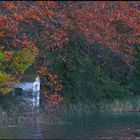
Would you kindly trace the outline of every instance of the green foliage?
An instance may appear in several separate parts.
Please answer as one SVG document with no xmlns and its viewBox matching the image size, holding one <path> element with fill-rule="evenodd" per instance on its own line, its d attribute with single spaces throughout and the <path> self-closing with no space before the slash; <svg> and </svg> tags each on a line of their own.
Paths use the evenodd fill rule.
<svg viewBox="0 0 140 140">
<path fill-rule="evenodd" d="M 30 67 L 33 62 L 35 58 L 35 52 L 28 48 L 24 48 L 19 51 L 13 53 L 12 58 L 13 59 L 7 60 L 5 59 L 4 54 L 1 50 L 0 53 L 0 67 L 1 65 L 0 70 L 0 93 L 4 94 L 8 94 L 13 88 L 13 87 L 18 81 L 19 79 L 17 78 L 23 75 L 27 68 L 28 69 Z"/>
<path fill-rule="evenodd" d="M 0 62 L 3 62 L 4 60 L 4 53 L 3 55 L 2 51 L 0 51 Z"/>
<path fill-rule="evenodd" d="M 133 94 L 139 94 L 140 92 L 140 51 L 138 51 L 134 64 L 134 68 L 135 68 L 132 75 L 131 76 L 129 80 L 130 89 L 135 93 Z"/>
<path fill-rule="evenodd" d="M 5 66 L 3 63 L 6 61 L 4 55 L 2 51 L 0 49 L 0 70 L 2 70 L 6 67 Z"/>
<path fill-rule="evenodd" d="M 25 76 L 27 74 L 35 74 L 37 72 L 37 68 L 32 65 L 30 65 L 24 72 Z"/>
<path fill-rule="evenodd" d="M 65 101 L 70 102 L 87 102 L 92 101 L 90 102 L 97 101 L 107 99 L 111 99 L 111 100 L 125 96 L 126 96 L 130 93 L 125 88 L 121 86 L 119 82 L 113 80 L 101 70 L 100 66 L 94 64 L 91 60 L 86 53 L 85 53 L 79 48 L 72 45 L 69 45 L 62 49 L 57 51 L 50 52 L 47 54 L 47 58 L 49 61 L 49 69 L 52 73 L 56 73 L 60 75 L 60 80 L 64 86 L 64 89 L 61 94 L 64 98 Z"/>
<path fill-rule="evenodd" d="M 4 72 L 0 71 L 0 93 L 4 94 L 8 94 L 12 89 L 13 83 L 12 84 L 13 79 L 14 78 L 10 75 Z M 10 81 L 11 81 L 11 82 L 10 83 Z"/>
<path fill-rule="evenodd" d="M 10 80 L 11 79 L 10 76 L 11 75 L 9 75 L 4 72 L 0 71 L 0 84 L 2 84 Z"/>
<path fill-rule="evenodd" d="M 20 51 L 15 53 L 12 60 L 11 65 L 11 66 L 13 70 L 18 72 L 20 74 L 24 74 L 25 70 L 30 66 L 31 66 L 31 65 L 33 62 L 35 58 L 34 54 L 32 50 L 28 48 L 25 48 Z"/>
</svg>

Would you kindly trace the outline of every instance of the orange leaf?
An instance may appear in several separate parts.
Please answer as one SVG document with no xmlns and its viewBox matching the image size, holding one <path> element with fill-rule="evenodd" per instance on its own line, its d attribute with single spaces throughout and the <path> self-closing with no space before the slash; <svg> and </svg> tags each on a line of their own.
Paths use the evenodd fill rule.
<svg viewBox="0 0 140 140">
<path fill-rule="evenodd" d="M 0 37 L 4 37 L 5 36 L 3 32 L 0 32 Z"/>
</svg>

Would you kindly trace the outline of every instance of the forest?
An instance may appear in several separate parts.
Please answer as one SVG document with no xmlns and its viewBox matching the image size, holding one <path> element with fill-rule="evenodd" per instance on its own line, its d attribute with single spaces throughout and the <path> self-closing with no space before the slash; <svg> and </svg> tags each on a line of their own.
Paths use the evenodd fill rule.
<svg viewBox="0 0 140 140">
<path fill-rule="evenodd" d="M 62 102 L 75 104 L 76 103 L 86 103 L 91 104 L 94 102 L 99 102 L 105 100 L 114 100 L 118 99 L 131 98 L 140 94 L 140 3 L 135 1 L 84 1 L 8 1 L 10 2 L 2 1 L 0 3 L 0 92 L 1 96 L 9 96 L 15 84 L 20 82 L 22 76 L 28 74 L 37 73 L 41 78 L 41 93 L 45 99 L 49 104 L 56 105 Z"/>
</svg>

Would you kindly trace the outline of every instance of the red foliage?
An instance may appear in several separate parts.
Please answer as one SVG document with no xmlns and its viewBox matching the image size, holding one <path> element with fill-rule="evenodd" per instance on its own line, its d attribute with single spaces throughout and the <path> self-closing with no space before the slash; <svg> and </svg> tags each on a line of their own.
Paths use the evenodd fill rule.
<svg viewBox="0 0 140 140">
<path fill-rule="evenodd" d="M 51 96 L 47 96 L 50 102 L 48 102 L 54 104 L 60 101 L 58 93 L 63 89 L 63 86 L 56 80 L 58 76 L 48 72 L 45 65 L 47 60 L 39 54 L 41 49 L 35 42 L 43 42 L 43 49 L 46 51 L 53 51 L 62 48 L 64 44 L 69 41 L 68 36 L 69 30 L 74 30 L 83 34 L 86 38 L 89 43 L 93 44 L 97 42 L 101 43 L 105 47 L 110 48 L 113 52 L 117 53 L 122 56 L 126 63 L 131 64 L 135 56 L 135 48 L 129 43 L 140 43 L 140 38 L 137 38 L 140 32 L 139 23 L 139 19 L 140 15 L 139 11 L 135 7 L 139 6 L 139 2 L 128 1 L 124 2 L 118 1 L 74 1 L 76 2 L 71 1 L 58 3 L 53 1 L 12 1 L 8 2 L 3 0 L 0 4 L 0 38 L 4 39 L 0 42 L 1 47 L 0 48 L 6 51 L 15 51 L 19 47 L 29 47 L 36 50 L 36 58 L 44 59 L 41 61 L 45 61 L 42 65 L 38 65 L 38 74 L 43 77 L 48 77 L 47 85 L 51 86 L 53 92 Z M 12 55 L 6 52 L 5 55 L 7 59 L 11 59 Z M 31 33 L 25 32 L 27 27 L 31 28 Z M 35 36 L 33 32 L 34 30 L 37 35 Z"/>
<path fill-rule="evenodd" d="M 55 16 L 57 16 L 56 9 L 57 11 L 57 6 L 56 2 L 52 1 L 37 1 L 33 2 L 19 1 L 13 1 L 9 2 L 4 1 L 0 2 L 0 12 L 2 13 L 0 16 L 0 38 L 4 38 L 3 39 L 0 43 L 1 47 L 0 48 L 5 50 L 5 51 L 4 55 L 7 60 L 10 60 L 13 54 L 9 52 L 14 51 L 20 46 L 20 48 L 27 47 L 27 48 L 31 48 L 36 51 L 36 59 L 41 58 L 42 60 L 42 56 L 39 54 L 40 48 L 33 42 L 40 41 L 44 42 L 46 41 L 44 49 L 46 49 L 46 51 L 51 50 L 55 50 L 59 48 L 62 48 L 64 43 L 68 41 L 68 39 L 67 32 L 63 31 L 62 29 L 55 26 L 56 23 L 57 25 L 57 20 L 55 20 Z M 58 77 L 56 75 L 52 75 L 48 73 L 46 66 L 44 67 L 45 62 L 44 62 L 42 66 L 38 65 L 38 74 L 42 77 L 48 76 L 49 81 L 47 84 L 51 87 L 53 91 L 49 98 L 48 97 L 49 102 L 56 103 L 58 103 L 60 100 L 53 99 L 57 91 L 57 96 L 59 96 L 58 93 L 62 88 L 62 86 L 58 81 L 54 80 Z M 36 30 L 40 30 L 40 27 L 35 27 L 37 24 L 43 27 L 43 32 L 37 34 L 37 36 L 30 36 L 29 38 L 28 34 L 25 29 L 29 26 L 30 27 L 34 29 L 30 31 Z M 45 58 L 42 61 L 46 61 Z M 33 22 L 35 21 L 36 23 Z M 35 62 L 34 65 L 36 64 Z"/>
<path fill-rule="evenodd" d="M 5 51 L 4 54 L 5 59 L 7 60 L 11 60 L 12 56 L 12 52 L 8 51 Z"/>
<path fill-rule="evenodd" d="M 38 70 L 38 74 L 43 77 L 47 77 L 47 83 L 44 84 L 44 86 L 48 86 L 51 87 L 52 91 L 50 94 L 48 91 L 43 92 L 45 93 L 44 94 L 46 98 L 48 101 L 49 105 L 53 106 L 56 105 L 62 101 L 62 97 L 60 97 L 59 93 L 63 88 L 62 84 L 61 84 L 56 80 L 58 77 L 59 76 L 55 74 L 51 74 L 43 67 L 42 67 Z"/>
<path fill-rule="evenodd" d="M 66 32 L 65 32 L 61 29 L 55 27 L 55 23 L 57 23 L 57 21 L 55 21 L 54 16 L 58 14 L 56 12 L 57 6 L 56 2 L 50 1 L 40 1 L 32 2 L 20 1 L 16 1 L 10 2 L 2 1 L 0 4 L 1 12 L 4 14 L 1 14 L 0 19 L 0 37 L 4 37 L 9 39 L 6 40 L 8 43 L 12 40 L 16 42 L 15 43 L 14 46 L 19 44 L 18 43 L 20 42 L 20 45 L 24 47 L 28 40 L 47 40 L 47 45 L 48 43 L 49 48 L 53 48 L 54 46 L 58 48 L 63 46 L 63 43 L 67 41 L 68 39 Z M 38 32 L 38 36 L 36 38 L 32 38 L 26 37 L 29 35 L 24 32 L 24 28 L 26 28 L 26 26 L 31 25 L 33 28 L 34 26 L 33 20 L 37 21 L 36 22 L 36 24 L 41 24 L 42 27 L 43 25 L 43 33 L 39 34 Z M 48 19 L 50 22 L 49 24 L 47 21 Z M 22 37 L 24 37 L 24 39 L 22 42 Z"/>
<path fill-rule="evenodd" d="M 135 48 L 131 45 L 129 43 L 131 39 L 136 37 L 139 35 L 140 31 L 139 24 L 140 26 L 139 16 L 140 18 L 140 11 L 133 7 L 139 6 L 140 2 L 133 2 L 125 1 L 127 2 L 115 1 L 117 2 L 111 1 L 92 1 L 82 2 L 77 1 L 73 2 L 65 2 L 64 6 L 68 8 L 67 9 L 63 14 L 64 17 L 68 19 L 63 22 L 64 26 L 70 26 L 68 27 L 74 29 L 78 32 L 80 32 L 85 35 L 86 38 L 90 44 L 95 44 L 93 43 L 98 42 L 100 43 L 105 47 L 111 48 L 112 51 L 122 56 L 122 57 L 128 64 L 132 62 L 134 58 L 135 54 Z M 134 6 L 130 6 L 130 4 L 132 5 Z"/>
</svg>

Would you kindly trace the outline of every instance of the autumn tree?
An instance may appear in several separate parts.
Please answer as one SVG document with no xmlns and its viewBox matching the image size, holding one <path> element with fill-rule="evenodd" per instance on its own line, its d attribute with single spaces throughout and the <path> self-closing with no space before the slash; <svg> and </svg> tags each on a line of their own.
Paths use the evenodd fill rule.
<svg viewBox="0 0 140 140">
<path fill-rule="evenodd" d="M 125 64 L 129 67 L 129 72 L 134 67 L 133 63 L 137 54 L 137 47 L 140 43 L 139 32 L 139 11 L 137 8 L 140 4 L 137 2 L 85 2 L 79 2 L 68 1 L 64 2 L 59 2 L 60 10 L 58 15 L 60 18 L 61 25 L 65 30 L 72 31 L 71 37 L 70 44 L 72 44 L 77 41 L 77 47 L 85 48 L 83 50 L 87 47 L 88 51 L 86 51 L 89 56 L 91 50 L 90 48 L 92 45 L 99 44 L 98 47 L 101 46 L 109 49 L 116 58 L 119 57 L 121 61 L 120 65 Z M 124 90 L 121 85 L 124 79 L 120 79 L 123 80 L 116 84 L 117 85 L 113 90 L 113 85 L 111 90 L 115 92 L 110 91 L 109 93 L 114 94 L 117 92 L 122 94 L 126 91 L 124 86 Z M 61 53 L 61 59 L 65 61 L 65 65 L 62 66 L 62 68 L 65 68 L 67 74 L 73 67 L 66 68 L 70 61 L 73 57 L 72 56 L 67 60 L 68 55 L 63 58 Z M 86 40 L 87 44 L 80 41 L 81 33 Z M 108 84 L 105 86 L 105 90 L 109 92 L 110 85 L 109 87 L 110 80 L 108 80 Z M 77 82 L 69 82 L 77 89 L 76 83 L 78 82 L 78 77 Z M 120 85 L 121 93 L 116 90 Z M 63 74 L 65 83 L 67 79 L 65 74 Z M 74 97 L 79 98 L 78 94 L 75 94 Z M 77 32 L 80 33 L 80 37 L 79 38 L 75 35 L 79 35 Z M 104 53 L 104 57 L 106 58 L 108 54 Z M 77 77 L 80 74 L 78 73 L 73 77 Z M 129 74 L 125 74 L 126 80 Z M 102 85 L 99 87 L 101 88 L 104 86 Z M 57 54 L 60 51 L 56 51 Z M 53 57 L 57 57 L 54 54 Z M 71 74 L 72 77 L 75 74 Z M 70 74 L 69 75 L 66 76 L 70 77 Z M 105 49 L 100 50 L 104 51 Z M 84 94 L 87 95 L 88 93 Z"/>
<path fill-rule="evenodd" d="M 46 1 L 9 1 L 11 2 L 2 1 L 0 4 L 0 47 L 2 51 L 0 54 L 1 61 L 4 53 L 6 59 L 10 62 L 14 72 L 17 69 L 21 76 L 32 62 L 33 61 L 32 67 L 36 67 L 38 74 L 42 77 L 44 85 L 43 86 L 47 88 L 51 87 L 50 91 L 45 92 L 46 96 L 50 100 L 54 98 L 53 102 L 56 103 L 56 97 L 63 87 L 57 80 L 58 76 L 54 73 L 50 73 L 48 68 L 51 62 L 47 60 L 47 52 L 52 52 L 63 48 L 69 41 L 69 32 L 73 31 L 81 33 L 85 37 L 88 44 L 100 43 L 103 47 L 108 48 L 115 54 L 119 56 L 131 67 L 136 54 L 135 48 L 133 43 L 139 43 L 139 10 L 136 8 L 139 6 L 139 2 L 123 2 L 115 1 L 117 2 L 103 1 L 102 2 L 96 1 L 80 1 L 82 2 L 74 1 L 62 2 Z M 29 49 L 34 50 L 35 54 L 31 59 L 23 53 L 21 55 L 23 48 L 27 48 L 27 54 Z M 23 64 L 24 63 L 19 64 L 19 60 L 20 56 L 24 57 L 26 62 L 27 62 L 27 66 Z M 9 63 L 6 62 L 6 64 L 2 63 L 0 65 L 4 66 Z M 75 40 L 75 34 L 73 34 L 73 40 Z M 63 59 L 60 55 L 60 59 Z"/>
<path fill-rule="evenodd" d="M 11 91 L 12 91 L 14 85 L 18 83 L 21 77 L 24 72 L 33 62 L 35 57 L 34 50 L 26 49 L 28 48 L 24 48 L 19 51 L 12 52 L 10 51 L 1 51 L 0 56 L 1 54 L 0 63 L 1 67 L 0 72 L 0 93 L 7 94 Z"/>
<path fill-rule="evenodd" d="M 32 62 L 34 60 L 33 66 L 37 68 L 38 70 L 38 74 L 40 74 L 40 76 L 45 77 L 50 75 L 50 83 L 49 85 L 53 88 L 57 88 L 52 90 L 53 91 L 57 91 L 53 93 L 56 94 L 58 91 L 59 82 L 56 87 L 55 84 L 56 86 L 56 81 L 54 81 L 54 84 L 50 84 L 53 82 L 53 76 L 51 76 L 51 75 L 47 70 L 46 56 L 45 52 L 49 50 L 54 50 L 60 48 L 62 48 L 64 43 L 68 41 L 67 32 L 63 31 L 61 27 L 57 26 L 58 22 L 56 10 L 57 9 L 57 5 L 55 2 L 51 1 L 35 1 L 29 2 L 23 1 L 17 2 L 19 1 L 13 1 L 9 2 L 3 1 L 0 4 L 0 13 L 1 11 L 0 20 L 0 42 L 1 46 L 0 47 L 5 55 L 6 55 L 7 59 L 11 59 L 13 61 L 10 61 L 12 70 L 11 73 L 14 71 L 18 75 L 19 73 L 21 77 L 28 67 Z M 29 49 L 35 53 L 28 52 L 28 48 Z M 14 52 L 14 55 L 11 55 L 12 52 Z M 30 58 L 29 53 L 31 53 L 31 57 Z M 4 66 L 8 63 L 4 64 L 1 64 Z M 42 71 L 46 71 L 45 73 Z"/>
<path fill-rule="evenodd" d="M 70 2 L 62 2 L 61 4 L 61 8 L 65 7 L 66 10 L 63 10 L 63 14 L 62 12 L 63 17 L 67 18 L 68 19 L 63 22 L 63 25 L 68 27 L 73 30 L 77 30 L 75 31 L 80 32 L 87 38 L 89 44 L 93 44 L 97 42 L 103 45 L 103 47 L 110 48 L 113 52 L 118 54 L 127 64 L 132 66 L 133 61 L 136 55 L 135 48 L 131 42 L 140 43 L 139 32 L 140 32 L 139 23 L 140 11 L 138 10 L 139 2 L 125 2 L 117 1 L 119 2 L 109 1 L 91 1 L 72 2 L 68 1 Z"/>
</svg>

